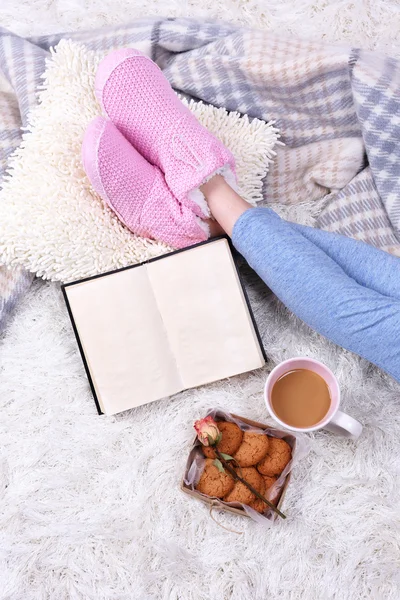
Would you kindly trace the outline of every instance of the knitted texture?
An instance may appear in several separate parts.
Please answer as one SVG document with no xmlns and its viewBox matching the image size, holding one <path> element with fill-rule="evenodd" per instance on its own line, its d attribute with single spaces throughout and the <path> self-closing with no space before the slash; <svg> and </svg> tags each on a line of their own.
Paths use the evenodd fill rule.
<svg viewBox="0 0 400 600">
<path fill-rule="evenodd" d="M 198 187 L 216 173 L 221 173 L 231 186 L 235 186 L 235 165 L 233 155 L 206 129 L 202 126 L 177 96 L 158 66 L 140 51 L 133 49 L 123 49 L 111 53 L 101 63 L 97 71 L 95 88 L 97 96 L 105 112 L 115 125 L 148 161 L 157 166 L 164 172 L 167 184 L 177 199 L 188 206 L 198 216 L 204 218 L 210 215 L 206 201 Z"/>
<path fill-rule="evenodd" d="M 82 146 L 82 154 L 85 170 L 95 190 L 130 230 L 138 235 L 160 240 L 176 248 L 184 247 L 207 239 L 208 235 L 207 226 L 186 207 L 181 205 L 170 191 L 160 170 L 146 161 L 124 137 L 113 124 L 102 117 L 97 117 L 90 124 L 86 130 Z"/>
</svg>

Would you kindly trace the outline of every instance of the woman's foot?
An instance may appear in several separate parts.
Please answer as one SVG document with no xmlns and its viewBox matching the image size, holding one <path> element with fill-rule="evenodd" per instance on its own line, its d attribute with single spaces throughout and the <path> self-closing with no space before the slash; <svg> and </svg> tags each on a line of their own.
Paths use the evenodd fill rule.
<svg viewBox="0 0 400 600">
<path fill-rule="evenodd" d="M 109 120 L 99 117 L 91 122 L 85 133 L 82 150 L 84 168 L 95 190 L 131 231 L 139 235 L 160 240 L 177 249 L 205 240 L 209 237 L 208 226 L 178 201 L 170 191 L 160 170 L 144 159 Z"/>
<path fill-rule="evenodd" d="M 236 193 L 226 182 L 221 176 L 217 175 L 201 186 L 201 190 L 207 200 L 212 216 L 225 233 L 226 232 L 231 237 L 234 226 L 236 222 L 242 214 L 253 207 Z"/>
<path fill-rule="evenodd" d="M 208 207 L 199 187 L 215 173 L 221 173 L 230 185 L 236 187 L 234 159 L 232 155 L 219 140 L 200 124 L 188 108 L 184 106 L 157 65 L 137 49 L 122 49 L 111 53 L 101 62 L 96 75 L 96 94 L 106 114 L 130 143 L 151 163 L 159 167 L 165 174 L 165 179 L 174 196 L 181 202 L 193 210 L 198 217 L 206 218 L 210 215 Z"/>
</svg>

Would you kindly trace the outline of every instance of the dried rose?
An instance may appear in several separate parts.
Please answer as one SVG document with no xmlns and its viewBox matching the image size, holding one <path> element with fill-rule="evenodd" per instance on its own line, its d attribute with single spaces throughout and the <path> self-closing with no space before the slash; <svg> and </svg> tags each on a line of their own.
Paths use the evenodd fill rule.
<svg viewBox="0 0 400 600">
<path fill-rule="evenodd" d="M 201 443 L 205 446 L 212 446 L 217 444 L 220 440 L 222 436 L 218 428 L 217 424 L 211 416 L 208 416 L 195 422 L 194 427 L 197 433 L 198 438 Z"/>
</svg>

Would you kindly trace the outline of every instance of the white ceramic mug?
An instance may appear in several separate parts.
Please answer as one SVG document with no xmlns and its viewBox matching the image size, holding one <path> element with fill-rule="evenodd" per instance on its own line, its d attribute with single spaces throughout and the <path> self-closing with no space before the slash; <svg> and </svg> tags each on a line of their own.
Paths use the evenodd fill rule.
<svg viewBox="0 0 400 600">
<path fill-rule="evenodd" d="M 362 431 L 362 425 L 354 418 L 339 410 L 340 402 L 340 389 L 336 378 L 330 369 L 322 363 L 313 359 L 300 357 L 287 360 L 276 366 L 271 372 L 268 377 L 265 385 L 264 396 L 267 409 L 271 416 L 283 427 L 290 430 L 300 432 L 310 432 L 322 429 L 341 435 L 354 440 L 358 439 Z M 325 417 L 318 423 L 310 427 L 299 428 L 288 425 L 277 416 L 274 411 L 271 402 L 271 395 L 273 387 L 277 380 L 285 374 L 296 369 L 306 369 L 314 372 L 321 376 L 325 381 L 329 388 L 331 400 L 331 405 Z"/>
</svg>

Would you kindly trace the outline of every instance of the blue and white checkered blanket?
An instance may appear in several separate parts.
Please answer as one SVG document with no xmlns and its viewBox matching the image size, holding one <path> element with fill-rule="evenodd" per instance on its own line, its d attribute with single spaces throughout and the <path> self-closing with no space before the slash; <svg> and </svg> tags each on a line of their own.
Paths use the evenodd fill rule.
<svg viewBox="0 0 400 600">
<path fill-rule="evenodd" d="M 50 49 L 65 37 L 84 43 L 91 49 L 104 51 L 138 44 L 159 64 L 174 87 L 192 97 L 266 120 L 275 120 L 286 146 L 279 148 L 276 160 L 265 181 L 265 201 L 290 203 L 327 197 L 327 202 L 317 222 L 317 226 L 363 240 L 400 256 L 400 64 L 397 60 L 366 51 L 295 39 L 286 39 L 274 33 L 243 29 L 232 25 L 185 19 L 140 19 L 128 25 L 104 30 L 23 39 L 5 30 L 0 30 L 0 71 L 5 75 L 0 90 L 0 177 L 4 174 L 10 154 L 21 142 L 20 128 L 26 124 L 28 111 L 36 104 L 36 94 Z M 0 274 L 0 327 L 14 305 L 30 284 L 33 277 L 25 272 L 1 269 Z"/>
</svg>

